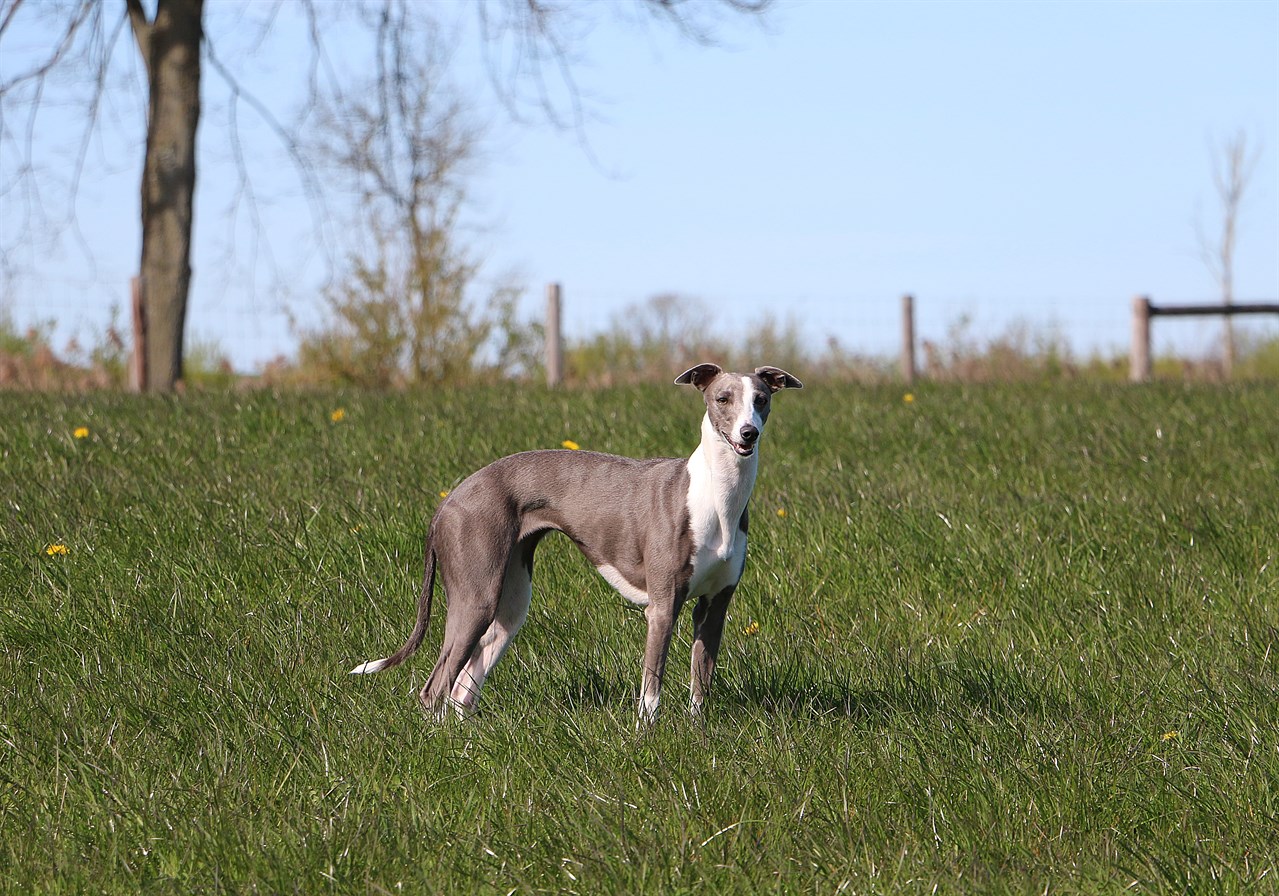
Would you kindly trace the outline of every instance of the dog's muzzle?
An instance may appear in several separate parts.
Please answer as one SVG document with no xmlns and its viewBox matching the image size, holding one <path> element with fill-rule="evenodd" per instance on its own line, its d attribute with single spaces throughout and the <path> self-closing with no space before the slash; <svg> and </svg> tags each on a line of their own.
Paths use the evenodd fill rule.
<svg viewBox="0 0 1279 896">
<path fill-rule="evenodd" d="M 739 456 L 748 457 L 752 454 L 760 434 L 758 428 L 749 424 L 742 427 L 738 433 L 740 440 L 721 433 L 722 437 Z"/>
</svg>

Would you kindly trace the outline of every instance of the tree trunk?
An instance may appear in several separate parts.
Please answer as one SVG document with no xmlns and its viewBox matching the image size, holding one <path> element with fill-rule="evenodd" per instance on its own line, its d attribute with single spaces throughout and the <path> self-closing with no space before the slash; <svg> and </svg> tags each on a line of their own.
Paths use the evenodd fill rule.
<svg viewBox="0 0 1279 896">
<path fill-rule="evenodd" d="M 142 224 L 141 285 L 146 334 L 144 391 L 174 391 L 182 377 L 184 327 L 190 283 L 196 136 L 200 110 L 200 59 L 203 0 L 159 0 L 154 20 L 140 31 L 136 19 L 134 29 L 149 76 L 148 130 L 142 184 Z"/>
</svg>

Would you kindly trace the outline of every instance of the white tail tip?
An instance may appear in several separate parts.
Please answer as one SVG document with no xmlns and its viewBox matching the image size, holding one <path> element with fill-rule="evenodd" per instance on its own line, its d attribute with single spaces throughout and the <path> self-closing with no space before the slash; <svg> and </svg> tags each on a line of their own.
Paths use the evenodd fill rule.
<svg viewBox="0 0 1279 896">
<path fill-rule="evenodd" d="M 361 664 L 352 669 L 349 674 L 355 675 L 358 674 L 369 674 L 378 672 L 385 668 L 387 661 L 386 659 L 378 659 L 380 660 L 369 661 Z"/>
</svg>

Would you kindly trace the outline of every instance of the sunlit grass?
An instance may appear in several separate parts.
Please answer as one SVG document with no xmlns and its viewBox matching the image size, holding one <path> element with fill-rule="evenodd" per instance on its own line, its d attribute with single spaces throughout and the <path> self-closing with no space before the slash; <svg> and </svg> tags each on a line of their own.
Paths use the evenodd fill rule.
<svg viewBox="0 0 1279 896">
<path fill-rule="evenodd" d="M 677 633 L 660 724 L 637 733 L 634 708 L 644 623 L 558 535 L 540 550 L 531 617 L 467 723 L 427 721 L 413 700 L 439 645 L 441 601 L 428 645 L 406 668 L 357 678 L 344 670 L 399 646 L 411 626 L 426 520 L 443 495 L 482 463 L 515 450 L 573 444 L 630 455 L 691 453 L 701 409 L 692 390 L 662 387 L 579 393 L 485 389 L 422 396 L 217 394 L 174 399 L 0 394 L 0 876 L 11 892 L 838 892 L 1258 892 L 1276 888 L 1279 817 L 1279 395 L 1270 387 L 1031 386 L 866 388 L 810 386 L 778 397 L 765 439 L 747 574 L 732 611 L 706 723 L 686 718 L 688 618 Z"/>
</svg>

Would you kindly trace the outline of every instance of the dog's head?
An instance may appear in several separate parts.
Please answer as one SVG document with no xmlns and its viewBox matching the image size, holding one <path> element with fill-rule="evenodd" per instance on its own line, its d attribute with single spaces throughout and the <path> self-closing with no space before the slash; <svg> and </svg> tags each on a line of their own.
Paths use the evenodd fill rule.
<svg viewBox="0 0 1279 896">
<path fill-rule="evenodd" d="M 782 389 L 803 387 L 799 380 L 780 368 L 764 366 L 749 374 L 727 372 L 714 363 L 703 363 L 689 369 L 676 378 L 675 384 L 693 384 L 703 393 L 708 418 L 714 430 L 740 458 L 751 457 L 770 411 L 772 395 Z"/>
</svg>

